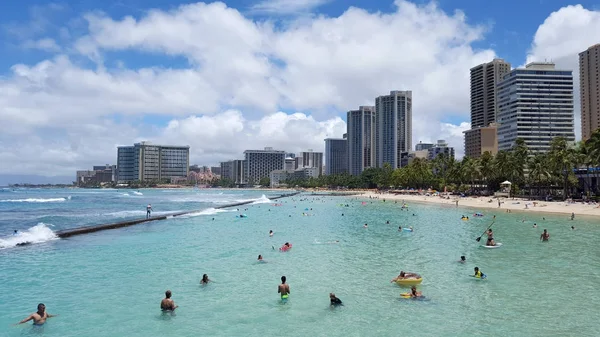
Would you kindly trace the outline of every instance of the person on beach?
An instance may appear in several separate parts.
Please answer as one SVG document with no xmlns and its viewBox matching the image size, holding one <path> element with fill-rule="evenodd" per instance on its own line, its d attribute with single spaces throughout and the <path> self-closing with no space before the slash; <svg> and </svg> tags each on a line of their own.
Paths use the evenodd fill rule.
<svg viewBox="0 0 600 337">
<path fill-rule="evenodd" d="M 496 245 L 495 241 L 493 237 L 493 232 L 491 228 L 487 231 L 488 238 L 487 239 L 486 246 L 494 246 Z"/>
<path fill-rule="evenodd" d="M 146 210 L 147 210 L 146 217 L 147 218 L 149 218 L 151 216 L 152 208 L 151 204 L 148 204 Z"/>
<path fill-rule="evenodd" d="M 53 315 L 49 314 L 45 311 L 46 307 L 43 303 L 39 303 L 37 307 L 37 312 L 33 313 L 18 323 L 16 325 L 25 323 L 31 320 L 33 320 L 33 325 L 40 326 L 44 324 L 48 318 L 55 317 L 58 315 Z"/>
<path fill-rule="evenodd" d="M 165 297 L 161 302 L 160 306 L 162 311 L 173 311 L 178 307 L 172 299 L 171 300 L 172 293 L 169 289 L 165 293 Z"/>
<path fill-rule="evenodd" d="M 212 281 L 208 278 L 207 274 L 203 274 L 203 276 L 200 282 L 202 285 L 206 285 L 210 282 Z"/>
<path fill-rule="evenodd" d="M 571 215 L 571 220 L 574 220 L 575 216 L 574 211 Z"/>
<path fill-rule="evenodd" d="M 342 301 L 338 298 L 336 297 L 334 293 L 330 293 L 330 305 L 334 307 L 337 306 L 343 305 Z"/>
<path fill-rule="evenodd" d="M 466 258 L 465 256 L 461 256 L 459 261 L 457 262 L 462 263 L 466 263 Z"/>
<path fill-rule="evenodd" d="M 290 289 L 289 284 L 286 284 L 286 276 L 282 276 L 281 278 L 281 282 L 282 282 L 278 287 L 278 293 L 280 294 L 282 302 L 287 302 L 288 297 L 289 299 Z"/>
<path fill-rule="evenodd" d="M 548 241 L 550 236 L 550 235 L 547 231 L 547 229 L 544 229 L 543 233 L 541 234 L 540 239 L 542 241 Z"/>
</svg>

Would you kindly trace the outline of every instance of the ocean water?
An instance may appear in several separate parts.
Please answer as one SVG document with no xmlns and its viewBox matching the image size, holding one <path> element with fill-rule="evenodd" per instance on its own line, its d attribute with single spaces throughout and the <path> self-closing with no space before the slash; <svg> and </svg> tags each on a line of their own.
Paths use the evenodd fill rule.
<svg viewBox="0 0 600 337">
<path fill-rule="evenodd" d="M 597 336 L 600 330 L 597 286 L 600 282 L 600 229 L 597 219 L 578 217 L 571 222 L 568 215 L 514 214 L 410 203 L 408 211 L 402 211 L 399 203 L 355 199 L 351 197 L 329 197 L 304 195 L 268 202 L 261 191 L 140 190 L 143 195 L 118 195 L 124 191 L 74 190 L 24 190 L 0 192 L 0 228 L 6 248 L 0 248 L 0 283 L 5 294 L 0 302 L 0 336 L 277 336 L 395 336 L 406 332 L 416 336 Z M 157 212 L 208 208 L 194 215 L 63 239 L 49 240 L 19 248 L 7 244 L 13 228 L 26 232 L 39 228 L 53 230 L 142 216 L 146 203 L 151 203 Z M 425 278 L 419 289 L 425 296 L 424 300 L 401 299 L 399 294 L 407 290 L 389 281 L 402 270 L 420 273 Z M 48 313 L 61 315 L 50 319 L 42 329 L 29 325 L 11 326 L 32 312 L 40 301 L 46 304 Z M 253 199 L 260 200 L 243 211 L 248 218 L 235 218 L 237 212 L 209 210 L 216 204 Z M 493 227 L 497 241 L 504 245 L 497 249 L 484 249 L 475 239 L 489 226 L 493 214 L 498 215 Z M 169 288 L 178 307 L 174 315 L 160 313 L 159 304 Z M 282 304 L 276 291 L 282 275 L 287 276 L 291 291 L 289 302 Z M 328 296 L 333 291 L 343 301 L 344 307 L 330 308 Z M 469 277 L 477 265 L 489 278 L 483 281 Z M 460 217 L 479 211 L 486 216 L 461 222 Z M 550 242 L 542 243 L 538 238 L 545 227 L 551 234 Z M 202 287 L 198 282 L 205 272 L 214 282 Z M 283 254 L 277 248 L 289 241 L 294 247 Z M 413 226 L 415 232 L 398 232 L 398 226 Z M 456 263 L 461 254 L 467 256 L 467 264 Z M 256 263 L 257 254 L 262 254 L 267 263 Z"/>
</svg>

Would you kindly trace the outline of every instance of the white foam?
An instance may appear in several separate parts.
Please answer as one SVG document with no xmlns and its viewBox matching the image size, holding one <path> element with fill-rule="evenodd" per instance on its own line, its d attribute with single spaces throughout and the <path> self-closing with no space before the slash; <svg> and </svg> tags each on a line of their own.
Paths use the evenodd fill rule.
<svg viewBox="0 0 600 337">
<path fill-rule="evenodd" d="M 15 247 L 20 243 L 30 242 L 31 243 L 37 243 L 49 241 L 58 239 L 57 235 L 47 226 L 53 226 L 43 223 L 38 223 L 37 225 L 15 235 L 8 236 L 0 239 L 0 249 Z"/>
<path fill-rule="evenodd" d="M 273 202 L 269 199 L 263 194 L 260 198 L 255 200 L 252 204 L 261 204 L 269 203 Z"/>
<path fill-rule="evenodd" d="M 136 191 L 131 192 L 135 195 L 141 195 L 139 196 L 143 195 L 143 193 Z"/>
<path fill-rule="evenodd" d="M 126 196 L 131 196 L 127 193 L 122 193 L 119 195 Z"/>
<path fill-rule="evenodd" d="M 196 212 L 195 212 L 180 216 L 180 218 L 187 218 L 199 216 L 208 215 L 214 215 L 219 213 L 228 212 L 235 212 L 235 210 L 227 210 L 221 209 L 209 208 L 204 210 Z"/>
<path fill-rule="evenodd" d="M 14 203 L 21 202 L 37 203 L 56 202 L 63 202 L 67 200 L 67 198 L 29 198 L 25 199 L 12 199 L 0 200 L 0 202 L 16 202 Z M 68 199 L 70 200 L 71 198 L 69 195 Z"/>
</svg>

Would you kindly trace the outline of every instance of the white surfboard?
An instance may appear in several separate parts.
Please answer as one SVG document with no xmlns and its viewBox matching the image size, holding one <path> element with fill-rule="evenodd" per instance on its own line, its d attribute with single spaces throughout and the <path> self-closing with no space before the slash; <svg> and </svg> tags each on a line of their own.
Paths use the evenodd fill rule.
<svg viewBox="0 0 600 337">
<path fill-rule="evenodd" d="M 502 243 L 496 243 L 495 246 L 492 246 L 482 245 L 482 247 L 491 249 L 498 248 L 502 246 Z"/>
</svg>

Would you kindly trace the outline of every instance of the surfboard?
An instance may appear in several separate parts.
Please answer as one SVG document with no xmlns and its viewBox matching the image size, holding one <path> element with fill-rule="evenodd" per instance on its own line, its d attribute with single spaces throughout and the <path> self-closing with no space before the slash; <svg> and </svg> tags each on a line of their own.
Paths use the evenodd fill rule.
<svg viewBox="0 0 600 337">
<path fill-rule="evenodd" d="M 493 246 L 482 245 L 482 247 L 490 249 L 498 248 L 502 246 L 502 243 L 497 243 L 495 244 L 497 245 Z"/>
</svg>

